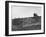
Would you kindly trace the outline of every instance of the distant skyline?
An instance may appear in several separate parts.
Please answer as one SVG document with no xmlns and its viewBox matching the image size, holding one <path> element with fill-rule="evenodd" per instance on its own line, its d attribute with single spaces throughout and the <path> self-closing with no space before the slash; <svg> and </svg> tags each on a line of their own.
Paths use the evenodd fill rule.
<svg viewBox="0 0 46 37">
<path fill-rule="evenodd" d="M 41 7 L 33 6 L 16 6 L 12 5 L 12 10 L 11 8 L 12 16 L 11 14 L 12 18 L 12 19 L 16 18 L 20 17 L 18 18 L 29 17 L 33 17 L 34 12 L 35 13 L 39 16 L 41 16 Z"/>
</svg>

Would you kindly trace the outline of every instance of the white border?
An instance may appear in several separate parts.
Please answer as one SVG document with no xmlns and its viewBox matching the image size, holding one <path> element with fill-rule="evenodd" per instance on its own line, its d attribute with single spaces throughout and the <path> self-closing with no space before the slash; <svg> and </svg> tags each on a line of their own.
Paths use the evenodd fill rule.
<svg viewBox="0 0 46 37">
<path fill-rule="evenodd" d="M 9 35 L 12 34 L 21 34 L 32 33 L 41 33 L 45 30 L 43 29 L 44 27 L 43 20 L 44 22 L 43 18 L 44 20 L 43 15 L 43 11 L 44 13 L 43 9 L 43 5 L 37 4 L 27 4 L 15 3 L 9 3 Z M 11 21 L 12 23 L 11 16 L 11 7 L 12 5 L 23 6 L 41 6 L 42 8 L 42 12 L 41 23 L 42 23 L 41 26 L 41 30 L 34 30 L 22 31 L 13 31 L 11 30 L 12 26 Z"/>
</svg>

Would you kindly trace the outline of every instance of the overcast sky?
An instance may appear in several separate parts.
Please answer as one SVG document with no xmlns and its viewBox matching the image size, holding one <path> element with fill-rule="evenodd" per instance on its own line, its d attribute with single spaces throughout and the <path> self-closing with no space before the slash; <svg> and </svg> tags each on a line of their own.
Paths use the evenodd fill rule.
<svg viewBox="0 0 46 37">
<path fill-rule="evenodd" d="M 16 18 L 20 17 L 18 18 L 29 17 L 33 17 L 33 14 L 36 13 L 37 13 L 37 15 L 41 16 L 41 7 L 33 6 L 15 6 L 13 5 L 11 10 L 12 14 L 11 17 L 12 15 L 12 19 Z"/>
</svg>

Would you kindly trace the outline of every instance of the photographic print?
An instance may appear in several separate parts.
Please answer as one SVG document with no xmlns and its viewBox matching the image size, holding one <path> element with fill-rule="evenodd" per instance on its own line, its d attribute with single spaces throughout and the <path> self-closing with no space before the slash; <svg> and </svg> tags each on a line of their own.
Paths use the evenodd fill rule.
<svg viewBox="0 0 46 37">
<path fill-rule="evenodd" d="M 7 11 L 6 16 L 7 18 L 5 19 L 7 20 L 6 23 L 7 24 L 6 27 L 6 35 L 19 35 L 23 34 L 21 35 L 25 34 L 23 35 L 28 34 L 40 34 L 45 33 L 44 29 L 46 28 L 44 28 L 45 26 L 44 22 L 45 24 L 44 20 L 45 16 L 44 17 L 45 13 L 44 15 L 45 12 L 45 8 L 44 10 L 45 6 L 45 3 L 41 3 L 29 2 L 25 2 L 13 1 L 6 1 L 6 13 Z"/>
</svg>

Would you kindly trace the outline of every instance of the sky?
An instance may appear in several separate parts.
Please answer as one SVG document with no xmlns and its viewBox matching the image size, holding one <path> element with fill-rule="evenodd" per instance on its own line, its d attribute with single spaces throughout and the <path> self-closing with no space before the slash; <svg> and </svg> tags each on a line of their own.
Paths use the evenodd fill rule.
<svg viewBox="0 0 46 37">
<path fill-rule="evenodd" d="M 18 6 L 12 5 L 11 9 L 12 15 L 11 15 L 13 20 L 15 18 L 20 18 L 29 17 L 33 17 L 34 12 L 35 13 L 39 16 L 41 16 L 41 7 L 35 6 Z"/>
</svg>

